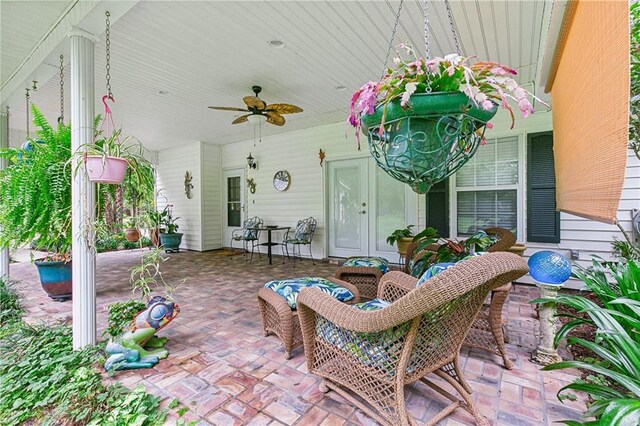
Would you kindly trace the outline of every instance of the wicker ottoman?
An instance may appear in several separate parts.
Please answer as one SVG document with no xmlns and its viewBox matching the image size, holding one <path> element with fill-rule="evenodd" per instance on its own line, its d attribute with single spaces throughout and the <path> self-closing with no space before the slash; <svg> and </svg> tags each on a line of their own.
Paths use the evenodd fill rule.
<svg viewBox="0 0 640 426">
<path fill-rule="evenodd" d="M 272 281 L 264 285 L 271 287 L 281 287 L 278 291 L 287 296 L 285 297 L 270 288 L 263 287 L 259 289 L 257 296 L 263 324 L 264 335 L 275 334 L 282 340 L 284 346 L 286 359 L 290 359 L 292 350 L 303 344 L 302 335 L 297 310 L 293 307 L 297 298 L 297 292 L 281 291 L 287 287 L 291 288 L 292 284 L 299 285 L 303 288 L 308 287 L 318 287 L 317 280 L 325 280 L 344 290 L 348 290 L 354 296 L 347 302 L 351 304 L 359 302 L 359 293 L 358 288 L 349 283 L 333 277 L 322 279 L 307 277 L 293 279 Z M 341 299 L 332 293 L 339 300 Z M 325 291 L 330 294 L 330 291 Z"/>
<path fill-rule="evenodd" d="M 357 287 L 363 299 L 371 299 L 376 298 L 379 281 L 382 277 L 389 269 L 387 260 L 381 257 L 350 257 L 344 262 L 342 266 L 337 269 L 334 276 L 339 279 L 350 283 Z"/>
</svg>

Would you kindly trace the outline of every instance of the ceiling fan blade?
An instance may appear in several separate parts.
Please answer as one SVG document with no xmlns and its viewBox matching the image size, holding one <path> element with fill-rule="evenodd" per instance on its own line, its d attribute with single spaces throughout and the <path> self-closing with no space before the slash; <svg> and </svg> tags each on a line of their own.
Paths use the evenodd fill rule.
<svg viewBox="0 0 640 426">
<path fill-rule="evenodd" d="M 247 96 L 242 99 L 249 109 L 251 109 L 264 110 L 266 107 L 266 103 L 258 97 L 256 96 Z"/>
<path fill-rule="evenodd" d="M 279 114 L 287 114 L 298 113 L 303 112 L 303 109 L 297 106 L 289 104 L 271 104 L 266 107 L 265 111 L 271 111 L 275 112 Z"/>
<path fill-rule="evenodd" d="M 247 118 L 252 114 L 248 114 L 241 116 L 235 119 L 232 123 L 233 124 L 238 124 L 243 123 L 248 121 Z"/>
<path fill-rule="evenodd" d="M 247 108 L 227 107 L 209 106 L 208 108 L 216 110 L 233 111 L 247 112 Z"/>
<path fill-rule="evenodd" d="M 267 119 L 267 123 L 269 123 L 278 126 L 283 126 L 285 123 L 286 119 L 277 113 L 272 111 L 267 111 L 266 113 Z"/>
</svg>

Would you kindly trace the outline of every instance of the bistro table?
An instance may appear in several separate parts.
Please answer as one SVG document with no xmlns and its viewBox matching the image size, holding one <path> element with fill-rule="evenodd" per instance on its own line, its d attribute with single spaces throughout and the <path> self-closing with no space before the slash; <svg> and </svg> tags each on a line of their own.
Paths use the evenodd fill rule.
<svg viewBox="0 0 640 426">
<path fill-rule="evenodd" d="M 281 243 L 272 242 L 272 231 L 281 231 L 286 230 L 286 231 L 290 230 L 290 227 L 283 227 L 275 225 L 271 226 L 266 226 L 258 228 L 252 228 L 261 231 L 266 231 L 268 235 L 268 241 L 259 245 L 268 247 L 268 252 L 269 264 L 272 264 L 272 247 L 280 244 Z"/>
</svg>

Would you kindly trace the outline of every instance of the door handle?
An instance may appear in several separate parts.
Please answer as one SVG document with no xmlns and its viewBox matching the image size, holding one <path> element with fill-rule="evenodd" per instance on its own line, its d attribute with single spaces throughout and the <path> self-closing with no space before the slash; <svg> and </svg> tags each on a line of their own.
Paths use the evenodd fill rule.
<svg viewBox="0 0 640 426">
<path fill-rule="evenodd" d="M 366 210 L 361 210 L 363 211 L 359 211 L 358 214 L 366 214 Z"/>
</svg>

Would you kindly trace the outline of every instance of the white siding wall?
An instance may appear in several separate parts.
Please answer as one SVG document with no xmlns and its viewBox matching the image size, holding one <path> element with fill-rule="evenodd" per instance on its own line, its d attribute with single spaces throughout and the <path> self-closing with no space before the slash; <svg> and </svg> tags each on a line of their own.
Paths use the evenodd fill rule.
<svg viewBox="0 0 640 426">
<path fill-rule="evenodd" d="M 261 216 L 266 224 L 274 224 L 294 227 L 298 220 L 311 216 L 317 219 L 318 225 L 312 246 L 314 258 L 322 258 L 327 255 L 326 244 L 326 227 L 324 205 L 324 166 L 320 168 L 318 153 L 321 147 L 326 153 L 325 162 L 333 160 L 367 155 L 366 140 L 363 140 L 362 151 L 358 152 L 352 129 L 348 128 L 346 137 L 344 122 L 327 125 L 263 138 L 261 142 L 252 140 L 222 146 L 222 169 L 230 169 L 246 167 L 246 157 L 251 153 L 258 165 L 258 170 L 247 170 L 247 178 L 253 178 L 257 185 L 255 194 L 246 193 L 246 204 L 245 217 Z M 285 192 L 277 192 L 272 185 L 273 175 L 280 170 L 288 170 L 291 176 L 291 187 Z M 274 239 L 281 239 L 281 233 L 274 234 Z M 302 256 L 306 255 L 303 247 Z M 275 253 L 280 253 L 276 247 Z"/>
<path fill-rule="evenodd" d="M 202 242 L 201 197 L 202 189 L 201 164 L 202 154 L 200 142 L 184 143 L 177 147 L 160 151 L 159 156 L 158 177 L 157 188 L 162 191 L 158 201 L 158 208 L 162 209 L 167 203 L 174 205 L 173 213 L 174 217 L 178 217 L 179 232 L 184 233 L 181 248 L 200 251 L 204 248 Z M 187 199 L 184 189 L 184 177 L 186 171 L 190 171 L 193 176 L 192 183 L 194 187 L 192 191 L 193 195 L 192 199 Z"/>
<path fill-rule="evenodd" d="M 201 187 L 202 207 L 202 250 L 210 250 L 217 249 L 222 247 L 222 186 L 221 163 L 221 150 L 220 146 L 205 143 L 201 143 L 202 154 L 201 169 L 202 183 Z"/>
</svg>

